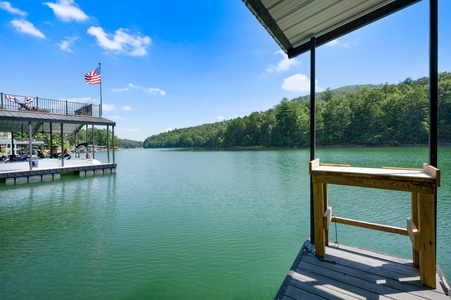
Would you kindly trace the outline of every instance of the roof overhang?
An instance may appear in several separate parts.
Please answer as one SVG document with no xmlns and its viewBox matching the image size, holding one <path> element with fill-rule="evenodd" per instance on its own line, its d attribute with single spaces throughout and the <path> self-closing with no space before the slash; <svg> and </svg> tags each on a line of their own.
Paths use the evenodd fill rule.
<svg viewBox="0 0 451 300">
<path fill-rule="evenodd" d="M 316 46 L 321 46 L 339 37 L 422 0 L 242 0 L 245 4 L 288 56 L 290 59 L 311 49 L 311 38 L 314 37 Z"/>
<path fill-rule="evenodd" d="M 29 128 L 28 127 L 31 122 L 33 132 L 60 132 L 62 127 L 63 133 L 71 133 L 78 132 L 83 126 L 87 125 L 110 126 L 116 126 L 115 122 L 101 117 L 97 117 L 78 115 L 63 115 L 35 112 L 24 112 L 4 110 L 0 110 L 0 132 L 19 132 L 24 131 L 28 132 Z"/>
</svg>

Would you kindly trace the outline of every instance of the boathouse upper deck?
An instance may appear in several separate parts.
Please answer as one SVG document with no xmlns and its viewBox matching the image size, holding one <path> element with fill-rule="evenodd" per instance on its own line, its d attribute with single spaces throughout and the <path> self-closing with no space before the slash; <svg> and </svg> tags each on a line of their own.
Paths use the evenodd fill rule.
<svg viewBox="0 0 451 300">
<path fill-rule="evenodd" d="M 50 133 L 50 154 L 63 153 L 65 134 L 73 134 L 77 137 L 80 130 L 86 125 L 85 143 L 95 145 L 94 136 L 94 126 L 106 126 L 107 132 L 107 163 L 102 163 L 95 161 L 95 150 L 92 154 L 92 158 L 83 160 L 66 162 L 62 159 L 51 160 L 40 163 L 33 157 L 28 157 L 27 163 L 15 162 L 5 165 L 0 172 L 0 180 L 5 180 L 6 184 L 28 182 L 50 178 L 59 178 L 59 174 L 63 172 L 74 172 L 80 174 L 114 172 L 116 168 L 114 146 L 112 148 L 112 163 L 110 159 L 110 141 L 109 134 L 110 126 L 112 131 L 111 144 L 114 145 L 114 128 L 116 123 L 101 116 L 101 106 L 90 103 L 82 103 L 63 100 L 58 100 L 36 97 L 21 96 L 0 92 L 0 132 L 11 132 L 10 154 L 15 155 L 15 147 L 14 132 L 27 133 L 29 138 L 28 147 L 28 153 L 32 153 L 33 142 L 32 138 L 34 133 Z M 53 133 L 60 134 L 61 141 L 54 144 L 61 144 L 60 149 L 54 146 Z M 89 141 L 88 129 L 90 125 L 92 129 Z"/>
<path fill-rule="evenodd" d="M 0 92 L 0 132 L 20 132 L 24 130 L 28 130 L 28 122 L 31 122 L 33 132 L 44 132 L 48 133 L 52 131 L 56 132 L 71 133 L 77 133 L 84 125 L 107 126 L 116 126 L 115 122 L 101 117 L 101 106 L 91 103 L 83 103 L 64 100 L 57 100 L 39 97 L 32 97 Z M 59 125 L 62 124 L 62 129 Z"/>
</svg>

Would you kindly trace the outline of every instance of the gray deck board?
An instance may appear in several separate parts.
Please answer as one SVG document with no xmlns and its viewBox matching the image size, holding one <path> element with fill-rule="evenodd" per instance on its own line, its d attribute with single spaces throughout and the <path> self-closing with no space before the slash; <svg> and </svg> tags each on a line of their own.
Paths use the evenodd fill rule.
<svg viewBox="0 0 451 300">
<path fill-rule="evenodd" d="M 410 299 L 414 300 L 435 299 L 451 299 L 445 292 L 440 282 L 446 281 L 445 277 L 437 275 L 437 289 L 431 289 L 421 285 L 419 269 L 414 267 L 411 260 L 359 248 L 342 245 L 335 245 L 326 247 L 326 258 L 320 259 L 314 255 L 314 246 L 308 240 L 301 250 L 279 291 L 275 298 L 280 299 Z"/>
</svg>

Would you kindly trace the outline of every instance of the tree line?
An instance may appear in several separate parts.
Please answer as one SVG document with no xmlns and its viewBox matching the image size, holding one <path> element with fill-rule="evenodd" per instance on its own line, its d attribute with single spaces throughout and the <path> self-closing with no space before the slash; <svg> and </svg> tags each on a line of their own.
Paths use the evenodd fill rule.
<svg viewBox="0 0 451 300">
<path fill-rule="evenodd" d="M 383 145 L 424 144 L 428 143 L 429 119 L 429 89 L 427 76 L 416 80 L 408 78 L 397 84 L 388 84 L 351 89 L 348 92 L 329 90 L 317 94 L 316 114 L 317 144 L 326 146 L 339 145 Z M 206 147 L 222 148 L 237 147 L 301 147 L 309 145 L 310 110 L 309 95 L 290 100 L 284 99 L 276 106 L 264 112 L 253 112 L 248 116 L 236 118 L 231 120 L 171 131 L 148 137 L 143 143 L 143 148 Z M 438 102 L 438 138 L 441 143 L 451 142 L 451 72 L 439 73 Z"/>
<path fill-rule="evenodd" d="M 87 142 L 91 144 L 92 138 L 92 131 L 90 128 L 87 133 L 85 129 L 81 129 L 77 134 L 64 134 L 64 149 L 73 149 L 79 143 L 83 143 Z M 61 148 L 61 141 L 62 141 L 60 133 L 52 133 L 52 139 L 50 139 L 50 133 L 44 133 L 36 132 L 32 134 L 34 139 L 44 141 L 44 149 L 50 149 L 50 145 L 52 144 L 54 148 Z M 107 129 L 102 129 L 94 128 L 94 141 L 95 145 L 99 145 L 106 146 L 108 141 L 111 148 L 113 145 L 113 140 L 111 131 L 109 132 L 107 140 Z M 28 139 L 29 134 L 26 132 L 14 132 L 14 138 Z M 116 136 L 114 138 L 114 146 L 117 148 L 122 146 L 123 141 Z"/>
</svg>

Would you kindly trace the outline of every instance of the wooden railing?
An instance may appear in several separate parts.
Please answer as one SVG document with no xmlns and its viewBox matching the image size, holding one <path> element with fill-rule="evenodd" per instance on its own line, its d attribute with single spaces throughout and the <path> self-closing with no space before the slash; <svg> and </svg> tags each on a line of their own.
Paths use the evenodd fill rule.
<svg viewBox="0 0 451 300">
<path fill-rule="evenodd" d="M 96 116 L 100 116 L 100 105 L 95 105 L 88 103 L 82 103 L 65 100 L 56 100 L 37 97 L 31 97 L 18 95 L 16 94 L 0 93 L 0 109 L 19 111 L 26 111 L 43 113 L 47 113 L 63 115 L 75 115 Z"/>
<path fill-rule="evenodd" d="M 359 168 L 342 165 L 320 164 L 319 158 L 310 162 L 310 174 L 312 179 L 314 212 L 314 234 L 315 254 L 320 257 L 324 257 L 326 253 L 325 247 L 328 243 L 328 230 L 330 222 L 339 223 L 409 236 L 412 242 L 413 256 L 413 264 L 420 269 L 420 279 L 422 284 L 432 288 L 436 288 L 436 250 L 435 197 L 437 188 L 440 184 L 440 170 L 426 164 L 420 169 L 392 168 Z M 361 187 L 403 191 L 410 192 L 412 196 L 411 217 L 407 221 L 406 229 L 339 217 L 332 215 L 332 207 L 328 206 L 327 184 L 334 184 Z"/>
</svg>

